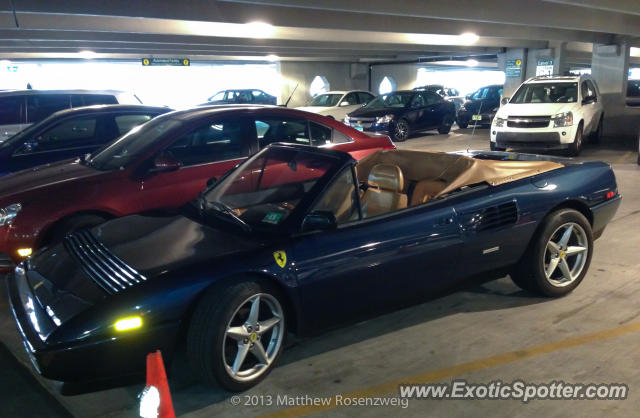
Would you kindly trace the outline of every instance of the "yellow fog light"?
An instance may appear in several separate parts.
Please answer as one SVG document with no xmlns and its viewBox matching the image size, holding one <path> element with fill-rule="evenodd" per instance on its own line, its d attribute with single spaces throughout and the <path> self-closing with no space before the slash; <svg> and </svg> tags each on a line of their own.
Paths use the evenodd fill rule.
<svg viewBox="0 0 640 418">
<path fill-rule="evenodd" d="M 18 255 L 22 257 L 27 257 L 31 255 L 32 253 L 32 249 L 30 248 L 21 248 L 17 250 Z"/>
<path fill-rule="evenodd" d="M 135 317 L 131 317 L 125 318 L 118 320 L 115 324 L 115 329 L 118 331 L 126 331 L 138 328 L 142 326 L 142 319 L 137 316 Z"/>
</svg>

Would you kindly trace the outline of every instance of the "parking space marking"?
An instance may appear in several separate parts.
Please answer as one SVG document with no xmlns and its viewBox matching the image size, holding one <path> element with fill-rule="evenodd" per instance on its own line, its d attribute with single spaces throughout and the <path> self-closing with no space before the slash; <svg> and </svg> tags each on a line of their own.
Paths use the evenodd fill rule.
<svg viewBox="0 0 640 418">
<path fill-rule="evenodd" d="M 379 397 L 397 392 L 399 384 L 419 384 L 430 383 L 463 375 L 473 372 L 487 369 L 514 362 L 579 346 L 611 339 L 640 331 L 640 322 L 634 322 L 628 324 L 583 335 L 543 344 L 515 351 L 508 352 L 416 375 L 398 379 L 381 384 L 353 391 L 349 393 L 342 394 L 343 398 L 356 398 Z M 259 417 L 279 418 L 300 417 L 337 408 L 334 396 L 327 405 L 313 405 L 294 407 L 281 410 L 268 414 Z"/>
</svg>

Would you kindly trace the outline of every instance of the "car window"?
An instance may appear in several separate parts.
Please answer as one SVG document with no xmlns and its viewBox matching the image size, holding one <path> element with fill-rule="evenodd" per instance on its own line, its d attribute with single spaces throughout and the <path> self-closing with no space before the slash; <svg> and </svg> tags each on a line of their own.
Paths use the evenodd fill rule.
<svg viewBox="0 0 640 418">
<path fill-rule="evenodd" d="M 119 115 L 115 116 L 115 121 L 119 134 L 122 135 L 126 133 L 135 127 L 152 119 L 153 117 L 152 115 L 138 114 L 134 114 L 130 115 Z"/>
<path fill-rule="evenodd" d="M 368 93 L 364 92 L 358 92 L 359 102 L 360 104 L 364 104 L 370 102 L 372 99 L 373 101 L 374 96 Z"/>
<path fill-rule="evenodd" d="M 583 99 L 589 96 L 589 90 L 586 81 L 583 81 L 581 84 L 581 89 L 582 99 Z"/>
<path fill-rule="evenodd" d="M 208 100 L 211 101 L 218 101 L 223 100 L 225 96 L 225 92 L 220 92 L 215 95 L 209 98 Z"/>
<path fill-rule="evenodd" d="M 326 142 L 317 142 L 323 140 L 324 135 L 319 128 L 314 127 L 314 136 L 312 141 L 310 134 L 308 121 L 304 119 L 281 118 L 273 116 L 259 119 L 255 121 L 255 125 L 260 147 L 263 148 L 270 144 L 279 142 L 303 144 L 308 145 L 321 145 Z M 330 132 L 328 137 L 331 138 Z"/>
<path fill-rule="evenodd" d="M 260 99 L 264 98 L 264 93 L 258 90 L 254 90 L 253 92 L 252 90 L 252 95 L 253 95 L 255 99 Z"/>
<path fill-rule="evenodd" d="M 336 129 L 332 129 L 332 143 L 337 144 L 351 142 L 353 141 L 352 138 L 347 135 Z"/>
<path fill-rule="evenodd" d="M 425 96 L 425 99 L 426 105 L 432 105 L 437 104 L 441 102 L 441 98 L 438 94 L 430 92 L 426 92 L 421 94 Z"/>
<path fill-rule="evenodd" d="M 71 105 L 70 100 L 70 96 L 67 94 L 35 94 L 27 97 L 27 122 L 32 123 L 39 122 L 53 113 L 65 109 L 70 108 Z"/>
<path fill-rule="evenodd" d="M 83 94 L 84 105 L 86 106 L 104 104 L 118 104 L 116 97 L 112 95 L 102 94 Z"/>
<path fill-rule="evenodd" d="M 24 123 L 24 96 L 14 96 L 12 97 L 8 97 L 0 98 L 0 125 L 7 125 Z"/>
<path fill-rule="evenodd" d="M 332 140 L 332 129 L 314 122 L 309 122 L 310 129 L 311 135 L 312 145 L 317 145 L 330 144 Z"/>
<path fill-rule="evenodd" d="M 338 225 L 347 222 L 359 219 L 359 213 L 357 207 L 357 200 L 356 189 L 352 172 L 351 167 L 347 167 L 339 174 L 325 192 L 317 203 L 312 207 L 311 212 L 318 211 L 327 211 L 333 213 L 337 221 Z"/>
<path fill-rule="evenodd" d="M 91 145 L 94 143 L 96 136 L 96 131 L 98 116 L 87 116 L 64 121 L 47 130 L 37 137 L 37 151 L 44 151 L 69 147 L 79 147 Z"/>
<path fill-rule="evenodd" d="M 489 90 L 488 88 L 482 88 L 478 90 L 472 95 L 473 100 L 474 99 L 482 99 L 486 98 Z"/>
<path fill-rule="evenodd" d="M 241 119 L 231 119 L 207 123 L 183 135 L 174 142 L 167 150 L 185 166 L 190 166 L 194 165 L 242 158 L 249 155 L 249 146 L 246 133 L 246 122 Z"/>
<path fill-rule="evenodd" d="M 356 93 L 350 93 L 345 96 L 345 98 L 341 100 L 341 105 L 345 106 L 350 105 L 354 105 L 358 104 L 358 99 Z"/>
<path fill-rule="evenodd" d="M 411 106 L 414 107 L 424 107 L 425 105 L 425 98 L 423 94 L 424 93 L 419 93 L 415 95 L 411 103 Z"/>
<path fill-rule="evenodd" d="M 597 97 L 596 89 L 594 85 L 591 80 L 587 80 L 586 82 L 587 82 L 589 96 Z"/>
<path fill-rule="evenodd" d="M 572 82 L 547 82 L 543 83 L 535 83 L 523 84 L 516 92 L 509 102 L 517 104 L 524 103 L 571 103 L 577 101 L 578 93 L 578 83 Z"/>
</svg>

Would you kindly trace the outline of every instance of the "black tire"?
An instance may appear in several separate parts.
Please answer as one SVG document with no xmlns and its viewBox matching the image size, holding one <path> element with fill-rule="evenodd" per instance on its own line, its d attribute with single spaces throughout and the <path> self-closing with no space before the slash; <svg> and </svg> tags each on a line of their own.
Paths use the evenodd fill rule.
<svg viewBox="0 0 640 418">
<path fill-rule="evenodd" d="M 637 164 L 640 165 L 640 154 L 639 152 L 637 159 Z"/>
<path fill-rule="evenodd" d="M 490 142 L 490 150 L 493 151 L 506 151 L 506 149 L 507 148 L 497 147 L 494 142 Z"/>
<path fill-rule="evenodd" d="M 67 235 L 80 230 L 94 227 L 103 223 L 107 220 L 106 218 L 98 215 L 87 214 L 85 215 L 80 215 L 72 216 L 55 225 L 50 234 L 45 244 L 53 244 L 59 242 Z"/>
<path fill-rule="evenodd" d="M 575 157 L 579 155 L 582 149 L 583 139 L 583 126 L 582 121 L 577 128 L 576 135 L 573 142 L 569 145 L 568 152 L 569 156 Z"/>
<path fill-rule="evenodd" d="M 453 118 L 449 115 L 448 115 L 443 118 L 443 120 L 441 124 L 438 128 L 438 133 L 441 134 L 447 134 L 450 132 L 453 122 Z"/>
<path fill-rule="evenodd" d="M 590 143 L 597 144 L 601 142 L 603 130 L 603 123 L 604 115 L 601 115 L 601 116 L 598 123 L 597 129 L 593 132 L 591 134 L 589 139 Z"/>
<path fill-rule="evenodd" d="M 578 286 L 585 276 L 588 270 L 593 252 L 593 237 L 590 223 L 581 213 L 575 210 L 567 208 L 552 212 L 544 219 L 544 223 L 532 239 L 526 252 L 511 273 L 511 277 L 515 284 L 525 290 L 548 297 L 560 297 L 569 293 Z M 579 225 L 584 231 L 588 247 L 585 263 L 579 275 L 568 284 L 562 287 L 553 285 L 547 278 L 545 272 L 545 260 L 548 242 L 557 230 L 567 223 L 573 223 Z"/>
<path fill-rule="evenodd" d="M 403 142 L 407 140 L 410 134 L 410 130 L 409 123 L 404 119 L 400 119 L 393 125 L 391 133 L 394 141 L 397 142 Z"/>
<path fill-rule="evenodd" d="M 456 123 L 460 127 L 458 128 L 465 129 L 468 127 L 468 122 L 463 122 L 458 119 Z"/>
<path fill-rule="evenodd" d="M 282 341 L 273 359 L 263 372 L 253 379 L 246 381 L 240 381 L 232 378 L 225 368 L 224 354 L 225 334 L 227 327 L 236 312 L 243 307 L 243 302 L 254 295 L 263 294 L 270 295 L 278 301 L 284 314 L 281 319 L 283 328 L 282 335 L 286 335 L 285 322 L 286 314 L 280 293 L 266 281 L 258 280 L 247 280 L 229 284 L 223 287 L 215 286 L 205 293 L 197 305 L 190 321 L 187 338 L 187 357 L 194 372 L 207 384 L 216 384 L 229 391 L 237 392 L 246 390 L 258 384 L 270 373 L 282 351 L 283 345 Z"/>
</svg>

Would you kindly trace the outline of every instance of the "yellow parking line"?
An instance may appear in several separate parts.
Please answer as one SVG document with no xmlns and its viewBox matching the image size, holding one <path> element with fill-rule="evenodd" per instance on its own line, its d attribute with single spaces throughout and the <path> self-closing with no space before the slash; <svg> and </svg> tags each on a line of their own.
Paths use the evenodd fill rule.
<svg viewBox="0 0 640 418">
<path fill-rule="evenodd" d="M 574 347 L 610 339 L 640 331 L 640 321 L 588 334 L 582 335 L 519 350 L 500 354 L 432 371 L 391 381 L 378 385 L 360 389 L 340 395 L 344 398 L 362 398 L 383 396 L 397 392 L 399 384 L 421 384 L 435 382 L 502 365 Z M 262 417 L 299 417 L 336 408 L 335 396 L 327 405 L 314 405 L 293 407 L 260 416 Z"/>
</svg>

